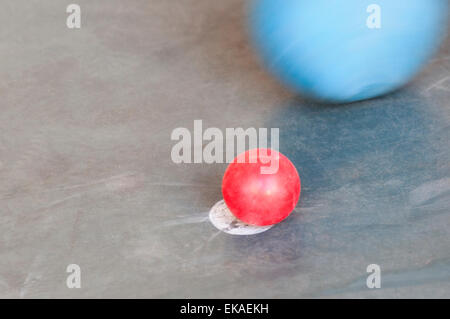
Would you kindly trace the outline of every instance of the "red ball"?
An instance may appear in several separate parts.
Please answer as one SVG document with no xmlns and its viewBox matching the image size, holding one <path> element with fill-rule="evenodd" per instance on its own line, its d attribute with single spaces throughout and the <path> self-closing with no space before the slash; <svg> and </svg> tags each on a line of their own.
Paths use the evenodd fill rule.
<svg viewBox="0 0 450 319">
<path fill-rule="evenodd" d="M 277 151 L 269 149 L 253 149 L 237 156 L 234 160 L 228 167 L 223 177 L 222 188 L 223 197 L 226 204 L 232 213 L 239 219 L 248 224 L 260 226 L 264 226 L 276 224 L 283 220 L 293 211 L 300 197 L 301 185 L 300 179 L 297 171 L 295 167 L 289 159 Z"/>
</svg>

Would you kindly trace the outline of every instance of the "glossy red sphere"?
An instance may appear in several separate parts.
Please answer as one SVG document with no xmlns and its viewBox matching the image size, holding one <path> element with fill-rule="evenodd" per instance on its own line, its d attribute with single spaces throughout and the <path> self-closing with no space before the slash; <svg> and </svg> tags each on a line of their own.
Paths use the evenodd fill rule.
<svg viewBox="0 0 450 319">
<path fill-rule="evenodd" d="M 228 167 L 224 175 L 222 185 L 222 191 L 224 200 L 230 210 L 237 218 L 246 223 L 253 225 L 263 226 L 276 224 L 284 219 L 293 211 L 300 197 L 301 185 L 299 176 L 295 167 L 289 159 L 277 151 L 269 149 L 253 149 L 237 156 L 234 160 Z"/>
</svg>

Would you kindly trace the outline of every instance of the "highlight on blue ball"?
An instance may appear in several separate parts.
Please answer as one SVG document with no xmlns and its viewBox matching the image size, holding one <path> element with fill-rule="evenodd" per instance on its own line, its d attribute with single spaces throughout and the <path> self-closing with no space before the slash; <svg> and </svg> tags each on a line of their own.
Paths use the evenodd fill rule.
<svg viewBox="0 0 450 319">
<path fill-rule="evenodd" d="M 438 49 L 447 32 L 448 0 L 254 0 L 249 7 L 249 30 L 255 47 L 268 69 L 283 82 L 296 91 L 312 98 L 338 103 L 358 101 L 375 97 L 388 93 L 405 85 L 422 69 Z"/>
</svg>

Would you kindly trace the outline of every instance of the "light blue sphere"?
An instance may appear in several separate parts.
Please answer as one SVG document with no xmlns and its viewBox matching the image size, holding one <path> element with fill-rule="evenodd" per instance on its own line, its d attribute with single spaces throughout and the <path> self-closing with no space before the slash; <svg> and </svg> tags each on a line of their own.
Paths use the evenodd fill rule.
<svg viewBox="0 0 450 319">
<path fill-rule="evenodd" d="M 250 33 L 255 46 L 269 70 L 283 82 L 298 92 L 316 99 L 334 102 L 351 102 L 375 97 L 392 91 L 408 83 L 422 68 L 437 50 L 447 31 L 448 0 L 256 0 L 251 3 L 249 15 Z"/>
</svg>

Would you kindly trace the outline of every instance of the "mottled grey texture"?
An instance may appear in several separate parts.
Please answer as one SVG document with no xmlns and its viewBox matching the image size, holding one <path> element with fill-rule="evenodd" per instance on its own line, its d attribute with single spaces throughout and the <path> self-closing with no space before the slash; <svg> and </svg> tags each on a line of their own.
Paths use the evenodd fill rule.
<svg viewBox="0 0 450 319">
<path fill-rule="evenodd" d="M 168 0 L 77 0 L 82 8 L 82 30 L 67 30 L 65 7 L 69 2 L 54 0 L 4 0 L 0 12 L 0 200 L 0 298 L 75 297 L 450 297 L 450 44 L 410 86 L 389 96 L 356 104 L 336 106 L 317 105 L 294 96 L 269 77 L 255 59 L 245 34 L 243 0 Z M 172 129 L 179 127 L 192 128 L 194 119 L 202 119 L 206 127 L 280 127 L 280 150 L 292 159 L 302 178 L 302 195 L 297 210 L 284 222 L 257 236 L 231 236 L 217 231 L 207 220 L 209 208 L 221 199 L 220 183 L 227 164 L 174 164 L 170 159 Z M 65 286 L 67 264 L 78 263 L 82 270 L 82 289 L 70 289 Z M 382 268 L 382 289 L 366 289 L 366 267 L 373 262 Z"/>
</svg>

